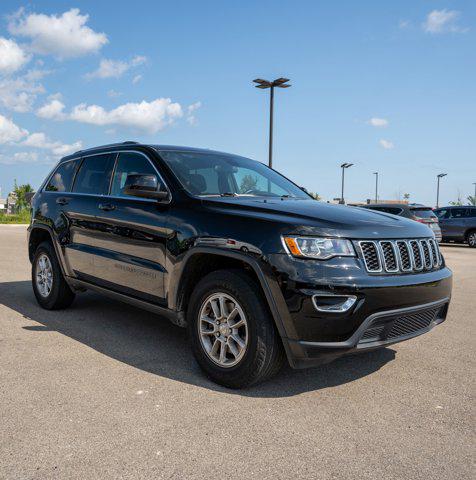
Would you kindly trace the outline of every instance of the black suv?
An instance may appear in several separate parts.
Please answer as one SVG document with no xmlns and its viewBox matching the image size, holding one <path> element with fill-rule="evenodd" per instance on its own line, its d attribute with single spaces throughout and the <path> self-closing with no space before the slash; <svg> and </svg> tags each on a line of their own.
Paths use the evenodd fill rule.
<svg viewBox="0 0 476 480">
<path fill-rule="evenodd" d="M 471 248 L 476 248 L 476 206 L 450 206 L 434 210 L 438 217 L 442 232 L 443 241 L 466 242 Z"/>
<path fill-rule="evenodd" d="M 342 355 L 382 347 L 426 332 L 446 318 L 451 293 L 452 275 L 440 253 L 437 243 L 426 226 L 394 215 L 317 202 L 288 179 L 259 162 L 229 154 L 194 148 L 148 145 L 127 142 L 81 151 L 62 159 L 33 198 L 28 242 L 34 293 L 40 305 L 48 310 L 69 307 L 77 292 L 91 289 L 168 317 L 173 323 L 188 328 L 194 355 L 205 373 L 218 383 L 235 388 L 251 385 L 276 373 L 286 358 L 292 367 L 300 368 L 328 362 Z"/>
</svg>

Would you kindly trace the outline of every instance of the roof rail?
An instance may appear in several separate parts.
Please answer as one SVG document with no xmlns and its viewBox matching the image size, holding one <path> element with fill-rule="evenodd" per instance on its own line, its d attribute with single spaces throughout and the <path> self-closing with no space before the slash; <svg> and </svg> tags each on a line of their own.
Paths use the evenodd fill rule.
<svg viewBox="0 0 476 480">
<path fill-rule="evenodd" d="M 132 144 L 139 144 L 139 142 L 133 141 L 125 141 L 123 142 L 118 142 L 109 144 L 101 145 L 76 151 L 71 155 L 76 155 L 87 151 L 94 150 L 102 148 L 109 147 Z"/>
</svg>

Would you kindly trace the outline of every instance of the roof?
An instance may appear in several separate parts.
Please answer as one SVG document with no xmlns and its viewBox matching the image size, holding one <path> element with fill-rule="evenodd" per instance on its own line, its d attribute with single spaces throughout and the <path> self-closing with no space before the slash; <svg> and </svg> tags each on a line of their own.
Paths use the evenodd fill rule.
<svg viewBox="0 0 476 480">
<path fill-rule="evenodd" d="M 80 150 L 68 156 L 64 157 L 70 159 L 86 153 L 91 154 L 92 152 L 99 151 L 104 149 L 113 148 L 123 148 L 128 146 L 135 147 L 146 147 L 153 148 L 159 151 L 179 151 L 186 152 L 209 153 L 217 153 L 226 155 L 230 155 L 230 153 L 223 152 L 202 148 L 192 147 L 186 146 L 164 145 L 151 144 L 147 143 L 143 143 L 132 141 L 123 141 L 125 142 L 114 143 L 102 145 L 97 146 L 86 149 Z"/>
</svg>

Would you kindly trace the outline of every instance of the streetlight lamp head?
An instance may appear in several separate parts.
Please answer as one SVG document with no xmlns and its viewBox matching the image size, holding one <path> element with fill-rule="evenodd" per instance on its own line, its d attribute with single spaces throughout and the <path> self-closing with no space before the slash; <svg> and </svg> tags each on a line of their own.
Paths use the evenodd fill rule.
<svg viewBox="0 0 476 480">
<path fill-rule="evenodd" d="M 348 168 L 354 165 L 351 163 L 343 163 L 341 166 L 341 168 Z"/>
<path fill-rule="evenodd" d="M 258 79 L 254 79 L 253 82 L 259 84 L 254 86 L 257 88 L 265 89 L 271 87 L 271 82 L 268 81 L 263 79 L 257 78 Z"/>
<path fill-rule="evenodd" d="M 448 173 L 441 173 L 437 175 L 437 177 L 441 178 L 448 175 L 446 174 Z"/>
</svg>

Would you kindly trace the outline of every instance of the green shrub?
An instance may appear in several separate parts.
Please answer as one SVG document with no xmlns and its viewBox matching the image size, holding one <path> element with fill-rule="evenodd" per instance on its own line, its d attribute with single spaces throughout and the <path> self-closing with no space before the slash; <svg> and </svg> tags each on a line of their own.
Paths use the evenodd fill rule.
<svg viewBox="0 0 476 480">
<path fill-rule="evenodd" d="M 4 213 L 0 213 L 0 224 L 30 224 L 30 209 L 24 208 L 19 213 L 15 214 L 8 215 Z"/>
</svg>

